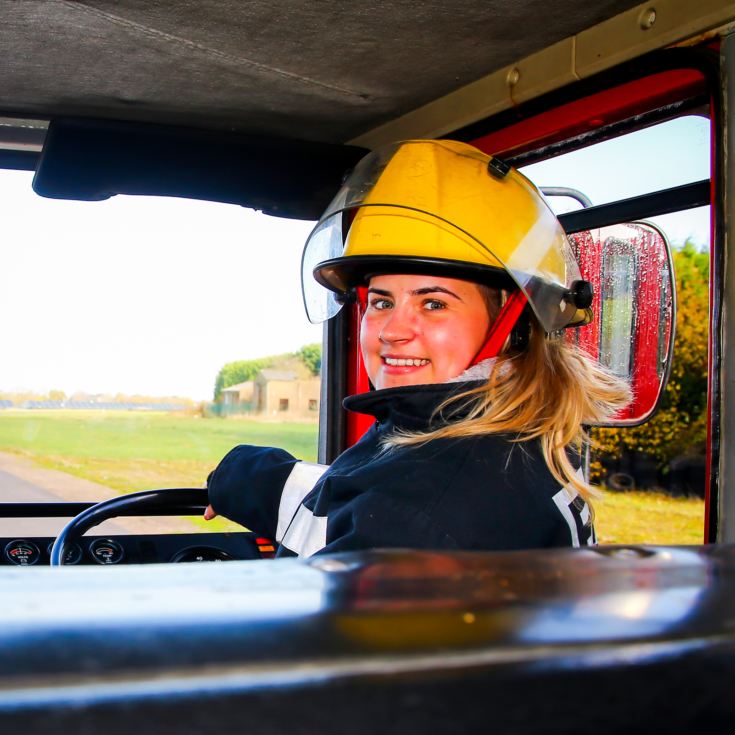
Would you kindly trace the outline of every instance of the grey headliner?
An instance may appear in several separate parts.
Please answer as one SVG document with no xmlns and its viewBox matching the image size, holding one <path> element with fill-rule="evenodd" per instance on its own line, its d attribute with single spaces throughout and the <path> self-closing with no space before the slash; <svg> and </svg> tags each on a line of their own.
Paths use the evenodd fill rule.
<svg viewBox="0 0 735 735">
<path fill-rule="evenodd" d="M 256 0 L 184 0 L 180 2 L 152 2 L 148 0 L 0 0 L 0 114 L 47 118 L 60 115 L 87 116 L 156 122 L 259 133 L 327 142 L 342 142 L 547 46 L 638 4 L 638 0 L 515 0 L 465 0 L 461 2 L 372 2 L 369 6 L 334 0 L 279 2 Z"/>
</svg>

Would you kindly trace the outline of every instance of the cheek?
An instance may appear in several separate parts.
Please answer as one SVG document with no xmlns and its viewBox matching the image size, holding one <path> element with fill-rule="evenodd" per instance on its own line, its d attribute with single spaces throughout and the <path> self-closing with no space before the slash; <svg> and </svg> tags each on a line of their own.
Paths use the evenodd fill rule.
<svg viewBox="0 0 735 735">
<path fill-rule="evenodd" d="M 380 328 L 375 319 L 364 316 L 361 321 L 359 338 L 362 357 L 369 375 L 372 380 L 371 366 L 378 358 L 377 354 L 380 348 L 380 342 L 379 338 L 380 332 Z"/>
<path fill-rule="evenodd" d="M 376 332 L 374 324 L 369 318 L 363 316 L 360 324 L 359 339 L 361 348 L 364 354 L 371 347 L 369 346 L 376 342 Z"/>
<path fill-rule="evenodd" d="M 432 343 L 434 363 L 438 366 L 443 366 L 453 373 L 458 374 L 468 367 L 475 356 L 483 346 L 487 332 L 487 325 L 483 319 L 473 322 L 461 321 L 446 325 L 442 328 L 433 330 L 429 338 Z"/>
<path fill-rule="evenodd" d="M 465 335 L 455 329 L 450 330 L 441 330 L 433 333 L 430 338 L 435 352 L 435 360 L 442 358 L 447 362 L 458 362 L 463 360 L 466 353 L 470 351 Z"/>
</svg>

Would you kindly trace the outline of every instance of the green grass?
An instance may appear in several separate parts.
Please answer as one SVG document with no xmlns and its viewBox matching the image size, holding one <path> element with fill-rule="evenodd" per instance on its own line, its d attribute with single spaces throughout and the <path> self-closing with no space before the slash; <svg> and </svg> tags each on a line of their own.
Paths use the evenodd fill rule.
<svg viewBox="0 0 735 735">
<path fill-rule="evenodd" d="M 662 493 L 641 491 L 620 493 L 605 491 L 595 503 L 595 525 L 601 544 L 703 544 L 704 514 L 704 501 L 697 498 L 673 498 Z"/>
<path fill-rule="evenodd" d="M 207 419 L 186 415 L 155 413 L 80 411 L 1 411 L 0 416 L 0 450 L 27 456 L 40 465 L 94 481 L 121 492 L 129 492 L 156 487 L 202 486 L 208 474 L 233 446 L 243 443 L 282 447 L 298 458 L 314 461 L 316 457 L 317 425 L 312 423 L 279 423 L 234 419 Z M 604 492 L 595 504 L 596 526 L 601 543 L 696 544 L 702 542 L 704 509 L 702 500 L 671 498 L 660 493 L 638 492 L 622 493 Z M 209 524 L 209 530 L 218 530 L 226 526 Z"/>
<path fill-rule="evenodd" d="M 3 411 L 0 415 L 0 450 L 28 456 L 41 466 L 64 471 L 124 492 L 149 488 L 181 485 L 201 486 L 210 472 L 228 450 L 240 443 L 282 447 L 298 458 L 313 461 L 316 457 L 317 426 L 313 423 L 273 423 L 234 419 L 207 419 L 186 415 L 146 412 L 63 411 Z"/>
</svg>

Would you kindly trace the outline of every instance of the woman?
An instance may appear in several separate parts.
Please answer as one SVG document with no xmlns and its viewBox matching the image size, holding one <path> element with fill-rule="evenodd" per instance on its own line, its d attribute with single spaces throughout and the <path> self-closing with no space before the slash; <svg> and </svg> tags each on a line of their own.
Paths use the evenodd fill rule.
<svg viewBox="0 0 735 735">
<path fill-rule="evenodd" d="M 334 315 L 345 301 L 356 298 L 362 311 L 361 352 L 374 391 L 345 399 L 346 409 L 375 416 L 376 422 L 363 438 L 327 468 L 300 462 L 281 449 L 240 446 L 232 450 L 209 477 L 210 517 L 220 513 L 278 541 L 281 556 L 383 547 L 497 550 L 581 545 L 595 543 L 589 499 L 591 490 L 578 471 L 578 456 L 584 440 L 582 425 L 605 420 L 629 400 L 628 387 L 565 343 L 562 330 L 590 319 L 591 290 L 581 277 L 561 226 L 533 185 L 517 172 L 468 145 L 451 141 L 407 141 L 369 155 L 355 168 L 312 233 L 304 250 L 302 282 L 308 317 L 316 323 Z"/>
</svg>

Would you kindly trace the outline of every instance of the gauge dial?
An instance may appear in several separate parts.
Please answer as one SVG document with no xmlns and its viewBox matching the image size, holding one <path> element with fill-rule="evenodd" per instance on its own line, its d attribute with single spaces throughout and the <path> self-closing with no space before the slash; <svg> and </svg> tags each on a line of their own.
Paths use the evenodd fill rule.
<svg viewBox="0 0 735 735">
<path fill-rule="evenodd" d="M 225 551 L 215 547 L 207 546 L 194 546 L 182 550 L 177 553 L 171 558 L 171 562 L 200 562 L 223 561 L 233 560 L 233 557 Z"/>
<path fill-rule="evenodd" d="M 10 542 L 5 546 L 4 553 L 5 557 L 10 563 L 21 566 L 29 566 L 38 563 L 40 556 L 40 550 L 33 542 L 22 539 L 18 539 Z"/>
<path fill-rule="evenodd" d="M 73 543 L 67 547 L 64 560 L 64 565 L 72 565 L 77 564 L 80 562 L 82 555 L 82 549 L 77 543 Z M 47 550 L 50 557 L 53 546 L 53 543 L 50 543 Z"/>
<path fill-rule="evenodd" d="M 93 560 L 99 564 L 107 565 L 119 563 L 124 557 L 124 551 L 121 545 L 113 539 L 97 539 L 90 544 L 89 550 Z"/>
</svg>

